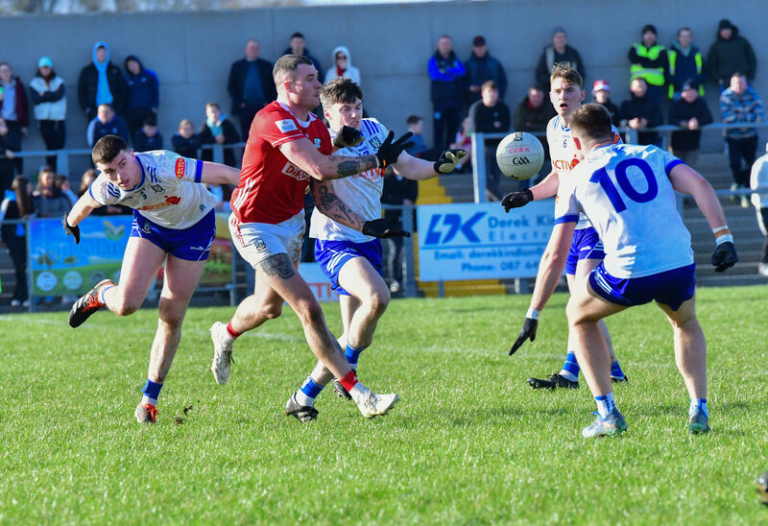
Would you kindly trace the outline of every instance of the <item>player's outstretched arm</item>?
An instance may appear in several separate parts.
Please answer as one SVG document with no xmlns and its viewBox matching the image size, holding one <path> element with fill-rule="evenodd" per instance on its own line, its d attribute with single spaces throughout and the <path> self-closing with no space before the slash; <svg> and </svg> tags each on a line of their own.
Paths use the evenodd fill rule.
<svg viewBox="0 0 768 526">
<path fill-rule="evenodd" d="M 559 173 L 553 170 L 547 177 L 538 184 L 528 189 L 521 191 L 509 193 L 502 198 L 501 204 L 507 213 L 512 209 L 522 207 L 535 200 L 540 200 L 555 196 L 559 187 Z"/>
<path fill-rule="evenodd" d="M 523 327 L 508 354 L 513 355 L 528 339 L 535 340 L 538 323 L 538 315 L 545 306 L 555 289 L 564 271 L 567 257 L 572 240 L 576 222 L 556 224 L 546 249 L 540 262 L 535 286 L 529 309 L 527 313 Z"/>
<path fill-rule="evenodd" d="M 403 231 L 399 221 L 383 218 L 369 221 L 353 211 L 334 192 L 330 182 L 311 181 L 310 187 L 315 205 L 319 211 L 328 217 L 344 225 L 359 231 L 364 234 L 379 238 L 386 238 L 398 236 L 410 237 L 410 233 Z"/>
<path fill-rule="evenodd" d="M 221 164 L 205 161 L 203 165 L 201 177 L 201 182 L 207 184 L 228 184 L 236 187 L 239 183 L 241 170 Z"/>
<path fill-rule="evenodd" d="M 443 152 L 437 162 L 432 162 L 417 158 L 412 156 L 406 152 L 401 153 L 397 161 L 393 166 L 394 172 L 403 177 L 414 180 L 426 180 L 441 175 L 449 174 L 454 171 L 459 163 L 467 154 L 466 150 L 460 149 L 450 149 Z"/>
<path fill-rule="evenodd" d="M 393 142 L 394 133 L 390 132 L 389 136 L 384 141 L 375 155 L 352 157 L 332 155 L 327 156 L 319 152 L 309 140 L 305 138 L 294 140 L 279 146 L 281 152 L 288 160 L 306 172 L 315 179 L 322 181 L 336 179 L 358 174 L 376 168 L 385 168 L 395 163 L 402 152 L 414 144 L 406 141 L 413 135 L 409 132 Z"/>
<path fill-rule="evenodd" d="M 733 241 L 733 237 L 727 225 L 723 210 L 712 186 L 701 174 L 684 164 L 680 163 L 673 167 L 670 173 L 670 180 L 674 189 L 685 194 L 692 195 L 697 205 L 707 220 L 715 236 L 716 242 L 716 247 L 713 253 L 711 262 L 717 272 L 723 272 L 737 263 L 738 258 Z"/>
<path fill-rule="evenodd" d="M 79 223 L 89 215 L 94 209 L 103 206 L 96 201 L 86 192 L 76 203 L 70 212 L 63 216 L 62 225 L 68 235 L 72 235 L 75 239 L 75 243 L 79 245 L 80 235 Z"/>
</svg>

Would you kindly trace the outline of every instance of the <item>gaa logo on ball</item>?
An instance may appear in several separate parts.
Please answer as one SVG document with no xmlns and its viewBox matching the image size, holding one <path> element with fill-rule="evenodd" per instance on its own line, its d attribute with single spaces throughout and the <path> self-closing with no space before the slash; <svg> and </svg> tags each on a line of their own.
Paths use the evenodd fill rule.
<svg viewBox="0 0 768 526">
<path fill-rule="evenodd" d="M 509 178 L 517 180 L 527 180 L 539 173 L 544 161 L 544 150 L 540 141 L 533 135 L 523 132 L 515 132 L 505 137 L 498 146 L 496 152 L 496 161 L 502 173 Z"/>
</svg>

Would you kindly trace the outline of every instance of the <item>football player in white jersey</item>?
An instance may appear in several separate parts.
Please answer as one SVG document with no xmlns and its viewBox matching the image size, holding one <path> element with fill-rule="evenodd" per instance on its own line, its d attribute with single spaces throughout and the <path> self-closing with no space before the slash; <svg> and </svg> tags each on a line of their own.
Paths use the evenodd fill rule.
<svg viewBox="0 0 768 526">
<path fill-rule="evenodd" d="M 552 294 L 564 269 L 575 226 L 582 211 L 586 214 L 605 244 L 605 258 L 589 275 L 589 279 L 577 282 L 567 307 L 568 320 L 578 359 L 598 407 L 598 418 L 581 433 L 588 438 L 622 433 L 627 426 L 614 401 L 611 383 L 609 355 L 605 339 L 598 327 L 599 320 L 630 307 L 655 301 L 667 317 L 673 329 L 676 363 L 684 379 L 690 400 L 688 426 L 691 434 L 708 432 L 706 365 L 706 342 L 695 313 L 695 264 L 689 234 L 676 208 L 675 190 L 692 196 L 713 230 L 716 245 L 711 261 L 716 271 L 721 272 L 734 265 L 738 259 L 721 206 L 712 187 L 701 175 L 667 152 L 656 147 L 614 144 L 610 116 L 599 104 L 588 104 L 573 113 L 570 123 L 574 141 L 584 158 L 559 188 L 554 231 L 541 261 L 535 289 L 522 331 L 511 349 L 516 350 L 536 332 L 539 314 Z"/>
<path fill-rule="evenodd" d="M 382 275 L 382 247 L 380 239 L 363 234 L 343 217 L 330 217 L 321 211 L 334 208 L 329 201 L 342 200 L 352 212 L 368 220 L 380 219 L 384 169 L 373 169 L 348 178 L 312 183 L 312 193 L 317 206 L 311 218 L 310 237 L 316 238 L 315 253 L 317 261 L 339 295 L 344 333 L 339 338 L 340 347 L 345 350 L 345 357 L 353 369 L 357 370 L 359 354 L 371 345 L 377 324 L 389 304 L 390 294 Z M 335 155 L 355 157 L 374 154 L 387 136 L 388 130 L 375 119 L 363 118 L 363 93 L 359 86 L 348 78 L 338 78 L 326 84 L 321 94 L 321 100 L 334 142 Z M 392 166 L 396 174 L 414 180 L 422 180 L 453 172 L 460 160 L 466 155 L 466 150 L 446 150 L 437 162 L 424 161 L 403 152 Z M 323 387 L 334 378 L 321 361 L 288 403 L 288 408 L 298 403 L 303 409 L 289 412 L 304 422 L 303 415 L 317 416 L 317 410 L 309 411 Z M 339 147 L 344 144 L 350 144 L 350 140 L 336 141 L 337 136 L 361 133 L 361 140 L 357 146 Z M 339 380 L 334 380 L 335 393 L 349 399 L 349 395 Z"/>
<path fill-rule="evenodd" d="M 185 158 L 169 151 L 134 153 L 120 137 L 109 135 L 99 140 L 93 148 L 92 160 L 101 173 L 62 221 L 65 230 L 74 236 L 76 244 L 80 241 L 79 224 L 96 208 L 116 203 L 135 209 L 132 230 L 125 252 L 118 285 L 106 278 L 73 304 L 68 321 L 73 328 L 79 326 L 97 310 L 106 307 L 120 317 L 130 315 L 140 307 L 155 276 L 165 261 L 164 283 L 159 303 L 158 327 L 151 350 L 148 378 L 143 390 L 144 395 L 134 415 L 140 423 L 156 423 L 157 400 L 179 344 L 182 324 L 188 304 L 202 274 L 215 234 L 215 217 L 213 208 L 218 200 L 205 188 L 205 183 L 238 185 L 240 173 L 237 169 L 214 163 Z"/>
<path fill-rule="evenodd" d="M 557 112 L 556 116 L 551 119 L 547 127 L 547 136 L 552 164 L 552 171 L 542 182 L 529 189 L 508 194 L 502 199 L 502 205 L 508 213 L 510 209 L 524 206 L 530 201 L 544 199 L 555 196 L 562 181 L 570 177 L 572 171 L 579 161 L 578 153 L 573 141 L 569 125 L 569 118 L 581 105 L 587 93 L 582 89 L 583 80 L 580 74 L 567 63 L 563 64 L 558 63 L 552 68 L 550 99 Z M 582 215 L 575 230 L 565 269 L 569 291 L 573 291 L 577 283 L 585 280 L 589 274 L 604 257 L 603 244 L 586 217 Z M 562 369 L 547 379 L 528 378 L 527 382 L 533 389 L 577 388 L 580 368 L 574 352 L 574 342 L 569 333 L 567 353 Z M 600 322 L 600 328 L 607 342 L 611 357 L 611 375 L 614 382 L 622 382 L 627 380 L 615 356 L 610 336 L 604 322 Z M 615 141 L 620 142 L 619 136 L 614 127 Z"/>
</svg>

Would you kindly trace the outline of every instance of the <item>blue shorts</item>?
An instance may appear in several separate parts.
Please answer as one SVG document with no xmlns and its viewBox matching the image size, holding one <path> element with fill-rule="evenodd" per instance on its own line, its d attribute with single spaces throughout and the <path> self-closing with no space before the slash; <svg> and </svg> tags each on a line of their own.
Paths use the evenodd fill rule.
<svg viewBox="0 0 768 526">
<path fill-rule="evenodd" d="M 172 229 L 158 225 L 134 210 L 134 217 L 132 225 L 131 236 L 146 239 L 160 248 L 167 253 L 184 260 L 195 261 L 207 260 L 211 246 L 216 234 L 215 213 L 213 209 L 195 224 L 185 229 Z"/>
<path fill-rule="evenodd" d="M 583 229 L 575 230 L 573 236 L 572 244 L 566 262 L 566 274 L 571 275 L 575 275 L 578 262 L 584 259 L 597 259 L 601 260 L 605 258 L 603 244 L 594 228 L 590 227 Z"/>
<path fill-rule="evenodd" d="M 674 311 L 678 310 L 681 304 L 694 296 L 695 288 L 695 264 L 648 276 L 638 278 L 622 279 L 611 276 L 605 269 L 602 262 L 589 274 L 589 282 L 592 289 L 603 298 L 612 303 L 629 307 L 648 303 L 652 301 L 667 305 Z"/>
<path fill-rule="evenodd" d="M 363 243 L 357 243 L 346 241 L 318 240 L 315 245 L 315 259 L 331 282 L 332 289 L 341 295 L 350 295 L 339 284 L 338 280 L 341 269 L 348 261 L 356 257 L 362 257 L 369 261 L 379 275 L 383 277 L 382 252 L 382 245 L 379 239 Z"/>
</svg>

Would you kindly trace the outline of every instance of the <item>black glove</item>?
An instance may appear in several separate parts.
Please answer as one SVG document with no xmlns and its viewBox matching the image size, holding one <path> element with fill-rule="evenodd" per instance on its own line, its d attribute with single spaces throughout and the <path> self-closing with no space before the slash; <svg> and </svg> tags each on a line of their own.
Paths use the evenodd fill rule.
<svg viewBox="0 0 768 526">
<path fill-rule="evenodd" d="M 415 145 L 414 142 L 406 142 L 413 134 L 408 132 L 393 142 L 394 132 L 390 131 L 387 137 L 381 145 L 375 155 L 376 155 L 378 162 L 378 168 L 385 169 L 390 165 L 396 163 L 401 153 L 405 150 Z"/>
<path fill-rule="evenodd" d="M 501 204 L 507 213 L 512 209 L 522 207 L 534 200 L 533 192 L 529 189 L 518 192 L 513 192 L 505 195 L 501 202 Z"/>
<path fill-rule="evenodd" d="M 738 257 L 733 242 L 727 241 L 717 245 L 712 255 L 711 262 L 715 268 L 715 272 L 720 273 L 733 266 L 738 262 Z"/>
<path fill-rule="evenodd" d="M 435 172 L 441 175 L 450 173 L 454 171 L 459 163 L 467 154 L 466 150 L 460 149 L 450 149 L 443 152 L 438 160 L 433 164 Z"/>
<path fill-rule="evenodd" d="M 529 337 L 532 342 L 535 340 L 538 323 L 538 320 L 526 317 L 523 327 L 521 330 L 517 339 L 512 346 L 508 354 L 510 355 L 514 354 L 523 344 Z"/>
<path fill-rule="evenodd" d="M 62 225 L 65 230 L 67 235 L 71 235 L 74 236 L 76 244 L 79 244 L 80 238 L 80 231 L 79 226 L 70 226 L 67 221 L 68 214 L 65 214 L 62 220 Z"/>
<path fill-rule="evenodd" d="M 332 141 L 333 145 L 341 149 L 351 147 L 355 147 L 361 144 L 364 140 L 362 133 L 358 130 L 352 127 L 346 126 L 342 126 L 341 130 L 337 134 Z"/>
<path fill-rule="evenodd" d="M 402 226 L 399 220 L 395 218 L 381 218 L 371 221 L 367 221 L 363 224 L 362 233 L 365 235 L 372 236 L 378 238 L 387 238 L 400 236 L 411 237 L 410 233 L 402 230 Z"/>
</svg>

